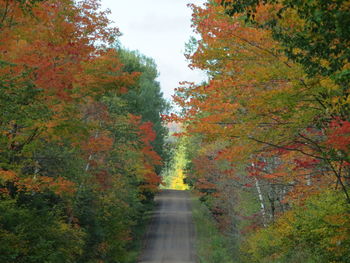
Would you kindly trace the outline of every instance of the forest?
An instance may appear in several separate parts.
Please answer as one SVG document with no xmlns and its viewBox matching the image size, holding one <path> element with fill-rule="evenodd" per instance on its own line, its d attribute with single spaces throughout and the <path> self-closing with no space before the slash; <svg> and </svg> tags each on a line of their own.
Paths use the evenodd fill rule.
<svg viewBox="0 0 350 263">
<path fill-rule="evenodd" d="M 100 0 L 0 0 L 0 263 L 70 263 L 136 263 L 142 233 L 154 204 L 154 197 L 164 188 L 190 191 L 198 199 L 193 204 L 193 217 L 196 224 L 199 243 L 197 249 L 201 263 L 350 263 L 350 0 L 209 0 L 203 5 L 190 4 L 194 34 L 186 45 L 185 55 L 190 68 L 204 71 L 208 79 L 199 84 L 183 80 L 173 96 L 176 112 L 163 96 L 158 78 L 159 73 L 155 61 L 139 52 L 125 49 L 119 41 L 121 34 L 109 18 L 109 11 L 102 11 Z M 204 233 L 211 234 L 211 240 L 199 240 Z M 172 124 L 177 129 L 170 137 L 168 129 Z"/>
<path fill-rule="evenodd" d="M 230 255 L 230 261 L 214 251 L 212 259 L 202 262 L 254 262 L 279 263 L 286 262 L 307 263 L 350 262 L 350 99 L 349 95 L 350 71 L 350 2 L 343 0 L 212 0 L 201 6 L 191 5 L 193 12 L 192 26 L 197 34 L 187 45 L 186 55 L 191 67 L 205 71 L 209 81 L 198 83 L 183 82 L 173 99 L 182 109 L 180 113 L 167 116 L 167 120 L 182 123 L 186 129 L 180 133 L 182 147 L 186 148 L 185 180 L 208 208 L 218 227 L 227 239 L 227 250 Z"/>
<path fill-rule="evenodd" d="M 111 26 L 107 12 L 101 11 L 99 1 L 85 0 L 77 2 L 69 0 L 45 1 L 1 0 L 0 5 L 0 152 L 0 262 L 34 263 L 47 262 L 134 262 L 130 254 L 138 225 L 143 222 L 145 212 L 149 210 L 154 196 L 161 181 L 159 174 L 166 152 L 162 150 L 166 129 L 162 124 L 160 113 L 165 114 L 169 106 L 162 96 L 157 78 L 158 72 L 153 60 L 138 53 L 123 49 L 118 42 L 119 30 Z"/>
</svg>

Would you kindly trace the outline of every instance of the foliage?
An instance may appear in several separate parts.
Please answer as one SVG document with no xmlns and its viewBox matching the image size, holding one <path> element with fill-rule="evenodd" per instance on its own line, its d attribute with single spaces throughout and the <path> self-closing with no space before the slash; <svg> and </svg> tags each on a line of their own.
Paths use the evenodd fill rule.
<svg viewBox="0 0 350 263">
<path fill-rule="evenodd" d="M 0 218 L 1 233 L 0 238 L 0 256 L 1 262 L 62 262 L 63 259 L 66 262 L 75 262 L 76 257 L 81 255 L 83 251 L 82 247 L 85 233 L 79 226 L 67 224 L 57 209 L 53 210 L 49 207 L 31 207 L 27 205 L 20 205 L 14 200 L 2 200 L 0 204 L 1 217 Z M 33 197 L 33 202 L 41 203 L 41 197 Z"/>
<path fill-rule="evenodd" d="M 221 1 L 231 15 L 248 12 L 250 19 L 259 23 L 256 13 L 260 5 L 270 5 L 277 9 L 270 12 L 273 14 L 264 25 L 272 29 L 275 39 L 282 43 L 283 48 L 289 58 L 303 65 L 306 72 L 310 75 L 331 75 L 335 74 L 335 78 L 345 85 L 349 79 L 343 75 L 347 72 L 347 66 L 349 59 L 349 55 L 346 51 L 350 39 L 349 30 L 349 20 L 348 18 L 349 6 L 348 2 L 344 0 L 338 1 L 327 1 L 315 0 L 306 2 L 302 1 L 281 0 L 247 1 L 243 2 L 242 1 Z M 345 77 L 341 81 L 341 76 Z"/>
<path fill-rule="evenodd" d="M 167 137 L 167 130 L 164 126 L 160 115 L 167 114 L 170 108 L 170 104 L 163 99 L 163 95 L 160 89 L 160 85 L 156 78 L 158 77 L 158 73 L 155 62 L 151 59 L 142 55 L 137 52 L 120 49 L 119 54 L 120 58 L 123 63 L 123 67 L 126 72 L 140 72 L 141 74 L 136 84 L 131 88 L 129 88 L 129 92 L 123 96 L 128 102 L 128 110 L 133 114 L 141 116 L 143 121 L 148 121 L 153 123 L 153 128 L 156 133 L 156 137 L 152 144 L 156 152 L 165 160 L 167 159 L 166 153 L 163 148 L 165 135 Z"/>
<path fill-rule="evenodd" d="M 312 197 L 306 201 L 304 205 L 296 207 L 284 214 L 272 225 L 265 229 L 261 229 L 248 238 L 247 242 L 243 249 L 252 256 L 247 262 L 263 262 L 302 262 L 349 262 L 349 255 L 348 253 L 350 244 L 349 233 L 349 206 L 340 195 L 339 192 L 332 191 L 322 192 L 322 198 L 318 195 Z"/>
<path fill-rule="evenodd" d="M 199 262 L 204 263 L 225 262 L 229 263 L 234 261 L 231 258 L 232 256 L 229 251 L 228 240 L 217 230 L 215 222 L 212 217 L 208 209 L 195 198 L 193 198 L 193 208 L 192 208 L 197 240 L 196 243 L 197 255 Z"/>
<path fill-rule="evenodd" d="M 165 133 L 159 116 L 166 111 L 166 104 L 162 97 L 159 85 L 155 80 L 157 76 L 156 66 L 152 60 L 141 55 L 132 55 L 134 61 L 138 67 L 128 69 L 129 61 L 123 54 L 135 54 L 118 48 L 112 48 L 112 44 L 120 34 L 117 28 L 112 27 L 108 17 L 109 11 L 100 11 L 100 3 L 96 0 L 70 1 L 14 1 L 2 0 L 0 4 L 0 89 L 0 211 L 0 262 L 126 262 L 136 234 L 135 226 L 143 223 L 144 216 L 161 182 L 159 172 L 162 165 L 160 154 Z"/>
<path fill-rule="evenodd" d="M 263 1 L 213 0 L 202 6 L 191 5 L 193 12 L 193 29 L 200 37 L 198 41 L 193 38 L 187 46 L 187 57 L 191 67 L 206 71 L 209 81 L 200 84 L 183 82 L 173 99 L 182 109 L 181 113 L 167 116 L 168 121 L 180 122 L 187 129 L 181 134 L 188 137 L 186 179 L 200 196 L 200 200 L 208 206 L 222 231 L 240 245 L 251 234 L 251 249 L 245 262 L 283 262 L 289 259 L 299 262 L 305 258 L 311 262 L 346 262 L 350 260 L 340 252 L 331 251 L 333 246 L 325 236 L 317 236 L 317 225 L 326 230 L 329 226 L 325 217 L 333 215 L 342 220 L 348 216 L 330 208 L 330 203 L 339 204 L 344 207 L 350 203 L 349 186 L 349 78 L 347 74 L 349 63 L 347 48 L 349 39 L 348 25 L 349 1 L 309 1 L 269 0 Z M 299 226 L 281 227 L 281 231 L 291 229 L 305 231 L 285 236 L 283 242 L 276 243 L 282 235 L 274 227 L 292 214 L 302 218 Z M 307 222 L 314 223 L 310 230 L 316 233 L 309 240 Z M 349 226 L 345 224 L 342 231 L 348 233 Z M 315 210 L 307 205 L 312 203 L 316 206 Z M 316 205 L 316 198 L 321 202 Z"/>
<path fill-rule="evenodd" d="M 186 154 L 186 146 L 185 138 L 182 138 L 173 142 L 172 149 L 173 150 L 170 162 L 168 162 L 166 167 L 162 170 L 162 175 L 165 185 L 164 187 L 168 189 L 181 190 L 188 190 L 188 185 L 186 184 L 185 171 L 187 163 Z M 170 141 L 172 135 L 169 135 L 168 141 Z"/>
</svg>

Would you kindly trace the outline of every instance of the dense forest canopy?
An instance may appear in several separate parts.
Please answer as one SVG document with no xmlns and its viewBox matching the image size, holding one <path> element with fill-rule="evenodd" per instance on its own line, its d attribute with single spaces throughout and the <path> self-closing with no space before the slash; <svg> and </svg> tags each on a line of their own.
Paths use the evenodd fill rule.
<svg viewBox="0 0 350 263">
<path fill-rule="evenodd" d="M 129 262 L 128 252 L 135 234 L 134 230 L 148 207 L 161 182 L 159 174 L 165 152 L 161 151 L 166 131 L 161 123 L 160 114 L 166 113 L 168 106 L 162 96 L 157 78 L 158 72 L 153 60 L 135 52 L 129 51 L 114 44 L 120 34 L 117 28 L 112 27 L 106 12 L 100 10 L 100 2 L 95 0 L 73 1 L 0 1 L 0 113 L 0 262 Z"/>
<path fill-rule="evenodd" d="M 324 1 L 254 0 L 250 1 L 230 0 L 212 0 L 201 6 L 192 5 L 194 30 L 201 38 L 189 42 L 186 55 L 191 67 L 204 70 L 209 78 L 209 82 L 198 84 L 185 82 L 177 90 L 175 101 L 183 110 L 180 114 L 168 116 L 169 120 L 183 123 L 186 129 L 182 134 L 186 138 L 181 141 L 187 149 L 186 179 L 210 210 L 223 233 L 230 238 L 231 257 L 237 262 L 349 262 L 350 236 L 349 206 L 350 202 L 350 165 L 349 56 L 349 26 L 350 8 L 349 1 Z"/>
</svg>

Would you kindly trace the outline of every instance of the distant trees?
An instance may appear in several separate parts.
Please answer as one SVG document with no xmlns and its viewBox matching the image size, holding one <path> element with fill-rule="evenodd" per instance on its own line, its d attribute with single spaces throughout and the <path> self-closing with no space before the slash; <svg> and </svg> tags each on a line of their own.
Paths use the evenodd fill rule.
<svg viewBox="0 0 350 263">
<path fill-rule="evenodd" d="M 157 68 L 154 61 L 136 52 L 119 49 L 119 55 L 123 64 L 123 69 L 127 72 L 140 72 L 141 74 L 137 83 L 135 83 L 133 88 L 123 96 L 128 102 L 128 111 L 136 115 L 142 116 L 142 120 L 145 122 L 149 121 L 153 123 L 153 128 L 156 133 L 156 137 L 152 144 L 155 150 L 163 159 L 167 159 L 167 154 L 163 149 L 165 135 L 167 137 L 167 130 L 162 123 L 161 113 L 164 114 L 170 110 L 170 104 L 163 99 L 159 82 L 155 80 L 158 76 Z"/>
</svg>

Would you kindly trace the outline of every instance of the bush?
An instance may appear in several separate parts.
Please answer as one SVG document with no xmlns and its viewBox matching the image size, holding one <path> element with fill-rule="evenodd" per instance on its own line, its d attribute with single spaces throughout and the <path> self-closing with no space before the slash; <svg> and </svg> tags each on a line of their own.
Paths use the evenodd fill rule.
<svg viewBox="0 0 350 263">
<path fill-rule="evenodd" d="M 18 205 L 15 200 L 0 200 L 0 262 L 7 263 L 11 263 L 15 262 L 20 263 L 32 263 L 49 262 L 53 263 L 68 262 L 75 262 L 82 252 L 82 248 L 84 236 L 84 232 L 77 227 L 69 225 L 61 218 L 57 212 L 48 208 L 39 210 Z"/>
<path fill-rule="evenodd" d="M 309 263 L 350 262 L 350 206 L 346 202 L 342 194 L 336 191 L 326 191 L 308 199 L 304 205 L 298 206 L 281 216 L 276 223 L 267 228 L 261 230 L 252 235 L 242 247 L 243 252 L 247 255 L 246 262 L 285 262 L 292 263 L 305 262 Z"/>
<path fill-rule="evenodd" d="M 198 259 L 200 263 L 219 263 L 223 262 L 228 263 L 233 263 L 232 256 L 229 251 L 228 239 L 220 233 L 210 212 L 208 208 L 198 200 L 194 198 L 193 203 L 193 217 L 195 225 L 196 233 L 196 246 Z"/>
</svg>

